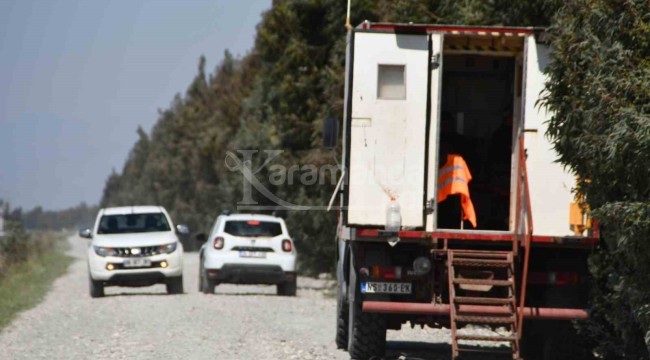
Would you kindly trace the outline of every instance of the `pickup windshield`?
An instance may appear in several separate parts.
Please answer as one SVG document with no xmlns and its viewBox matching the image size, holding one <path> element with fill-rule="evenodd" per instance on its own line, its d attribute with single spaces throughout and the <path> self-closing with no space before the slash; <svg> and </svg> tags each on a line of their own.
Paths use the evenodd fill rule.
<svg viewBox="0 0 650 360">
<path fill-rule="evenodd" d="M 226 221 L 224 232 L 234 236 L 259 237 L 274 237 L 282 234 L 282 228 L 280 222 L 275 222 L 251 220 L 233 221 Z"/>
<path fill-rule="evenodd" d="M 170 227 L 168 221 L 163 213 L 145 213 L 141 214 L 131 214 L 109 215 L 105 215 L 101 218 L 98 230 L 98 234 L 110 234 L 133 233 L 153 232 L 170 231 Z"/>
</svg>

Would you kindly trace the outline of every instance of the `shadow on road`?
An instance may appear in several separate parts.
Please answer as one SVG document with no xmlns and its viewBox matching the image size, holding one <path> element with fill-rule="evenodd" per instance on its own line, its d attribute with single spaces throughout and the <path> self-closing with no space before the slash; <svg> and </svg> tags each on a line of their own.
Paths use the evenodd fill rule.
<svg viewBox="0 0 650 360">
<path fill-rule="evenodd" d="M 265 293 L 245 292 L 231 292 L 225 293 L 215 292 L 214 295 L 217 296 L 254 296 L 275 297 L 279 297 L 278 295 L 271 293 Z"/>
<path fill-rule="evenodd" d="M 108 293 L 103 296 L 109 298 L 107 297 L 137 296 L 152 296 L 154 297 L 163 296 L 174 295 L 172 294 L 168 294 L 164 292 L 158 292 L 160 293 L 152 292 L 122 292 L 118 293 Z M 188 293 L 183 293 L 185 294 L 177 294 L 179 295 L 183 295 Z"/>
<path fill-rule="evenodd" d="M 434 343 L 405 341 L 388 341 L 386 349 L 385 360 L 445 360 L 451 358 L 451 345 L 444 343 Z M 507 358 L 501 355 L 486 354 L 477 354 L 464 355 L 463 359 L 499 360 Z M 507 357 L 511 360 L 511 356 Z"/>
<path fill-rule="evenodd" d="M 392 360 L 402 359 L 409 360 L 432 360 L 449 359 L 451 356 L 451 349 L 449 344 L 441 343 L 413 342 L 415 341 L 387 341 L 385 360 Z"/>
</svg>

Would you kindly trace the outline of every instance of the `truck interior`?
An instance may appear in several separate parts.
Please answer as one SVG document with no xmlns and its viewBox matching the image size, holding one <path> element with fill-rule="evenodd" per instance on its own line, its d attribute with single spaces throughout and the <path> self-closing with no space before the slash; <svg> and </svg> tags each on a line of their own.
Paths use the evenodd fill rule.
<svg viewBox="0 0 650 360">
<path fill-rule="evenodd" d="M 516 186 L 512 178 L 512 165 L 515 131 L 518 127 L 520 110 L 522 79 L 521 59 L 523 51 L 523 39 L 515 36 L 465 35 L 448 35 L 444 39 L 442 85 L 439 136 L 439 168 L 445 164 L 448 154 L 457 154 L 463 156 L 473 179 L 469 182 L 470 197 L 475 209 L 477 221 L 477 230 L 509 231 L 511 226 L 511 186 Z M 455 195 L 438 204 L 437 225 L 438 229 L 473 229 L 467 220 L 463 222 L 459 195 Z"/>
</svg>

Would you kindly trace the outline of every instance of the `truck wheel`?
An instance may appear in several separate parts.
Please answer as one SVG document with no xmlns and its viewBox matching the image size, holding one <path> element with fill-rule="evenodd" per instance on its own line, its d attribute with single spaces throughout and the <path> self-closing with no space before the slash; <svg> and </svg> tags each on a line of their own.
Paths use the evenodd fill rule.
<svg viewBox="0 0 650 360">
<path fill-rule="evenodd" d="M 536 322 L 525 321 L 523 325 L 523 331 L 522 336 L 519 342 L 521 357 L 527 360 L 543 360 L 541 357 L 543 352 L 544 342 L 544 336 L 538 332 L 539 327 Z"/>
<path fill-rule="evenodd" d="M 295 278 L 292 280 L 287 282 L 281 283 L 277 285 L 277 295 L 284 296 L 296 296 L 297 290 L 297 281 Z"/>
<path fill-rule="evenodd" d="M 182 294 L 183 292 L 183 277 L 181 276 L 177 276 L 179 277 L 175 277 L 167 279 L 166 285 L 166 289 L 168 294 Z"/>
<path fill-rule="evenodd" d="M 102 281 L 96 281 L 91 278 L 89 279 L 90 291 L 90 295 L 93 299 L 94 298 L 104 297 L 104 285 Z"/>
<path fill-rule="evenodd" d="M 348 303 L 345 301 L 343 292 L 341 287 L 345 286 L 345 283 L 341 283 L 338 288 L 337 301 L 337 317 L 336 336 L 335 340 L 337 348 L 347 350 L 348 346 L 348 340 L 349 314 Z"/>
<path fill-rule="evenodd" d="M 542 352 L 543 356 L 543 360 L 587 360 L 594 359 L 593 353 L 589 350 L 590 346 L 576 332 L 571 323 L 565 322 L 556 326 L 553 332 L 549 332 L 549 336 L 545 339 Z"/>
<path fill-rule="evenodd" d="M 581 337 L 576 332 L 571 323 L 563 321 L 561 322 L 532 322 L 524 324 L 524 331 L 522 335 L 522 341 L 520 342 L 523 358 L 530 360 L 593 360 L 594 356 L 590 350 L 594 346 L 591 346 Z"/>
<path fill-rule="evenodd" d="M 356 294 L 355 301 L 349 301 L 349 328 L 348 351 L 351 358 L 355 360 L 369 360 L 375 358 L 379 359 L 384 357 L 386 344 L 386 324 L 385 319 L 381 314 L 373 313 L 363 313 L 361 307 L 361 296 L 357 280 L 357 276 L 350 276 L 350 289 L 354 289 Z M 354 271 L 352 263 L 350 272 Z"/>
<path fill-rule="evenodd" d="M 353 302 L 351 300 L 349 307 L 349 338 L 348 351 L 352 359 L 359 360 L 369 360 L 375 358 L 382 359 L 385 353 L 386 339 L 386 325 L 385 320 L 380 314 L 372 313 L 362 313 L 359 301 Z"/>
</svg>

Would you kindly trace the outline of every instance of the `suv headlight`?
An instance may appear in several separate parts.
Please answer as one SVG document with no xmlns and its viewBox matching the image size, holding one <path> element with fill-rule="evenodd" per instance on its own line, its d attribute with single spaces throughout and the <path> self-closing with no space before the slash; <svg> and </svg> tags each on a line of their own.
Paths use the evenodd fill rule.
<svg viewBox="0 0 650 360">
<path fill-rule="evenodd" d="M 114 249 L 109 247 L 105 247 L 93 246 L 96 254 L 103 257 L 107 256 L 111 256 L 115 255 L 115 253 Z"/>
<path fill-rule="evenodd" d="M 159 248 L 159 253 L 162 254 L 167 254 L 171 253 L 175 251 L 177 247 L 177 242 L 173 242 L 175 243 L 165 244 L 167 245 L 161 245 Z"/>
</svg>

